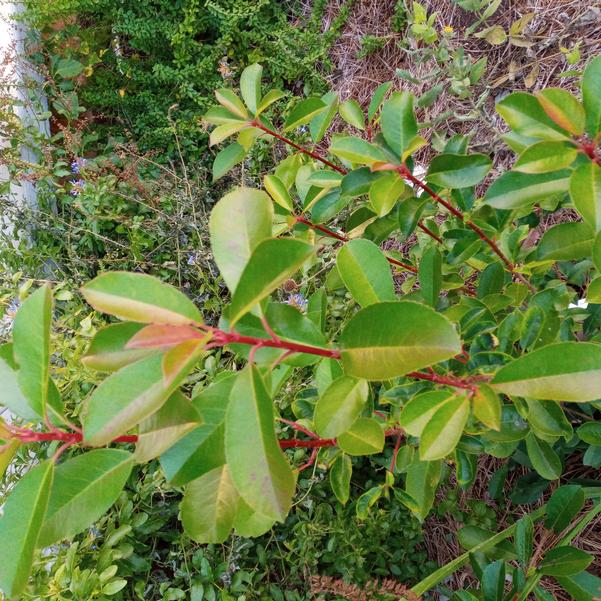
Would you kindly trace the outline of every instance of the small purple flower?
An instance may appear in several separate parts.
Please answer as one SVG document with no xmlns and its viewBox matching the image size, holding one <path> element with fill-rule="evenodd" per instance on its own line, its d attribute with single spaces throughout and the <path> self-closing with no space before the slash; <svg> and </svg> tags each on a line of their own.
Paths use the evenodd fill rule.
<svg viewBox="0 0 601 601">
<path fill-rule="evenodd" d="M 84 187 L 85 186 L 85 182 L 82 178 L 77 180 L 70 180 L 69 184 L 70 183 L 72 187 L 70 194 L 73 196 L 78 196 Z"/>
<path fill-rule="evenodd" d="M 304 295 L 299 293 L 291 294 L 286 301 L 287 304 L 294 306 L 303 311 L 306 307 L 308 302 Z"/>
<path fill-rule="evenodd" d="M 84 158 L 77 157 L 71 164 L 71 170 L 74 174 L 78 174 L 80 173 L 80 169 L 85 167 L 88 161 Z"/>
</svg>

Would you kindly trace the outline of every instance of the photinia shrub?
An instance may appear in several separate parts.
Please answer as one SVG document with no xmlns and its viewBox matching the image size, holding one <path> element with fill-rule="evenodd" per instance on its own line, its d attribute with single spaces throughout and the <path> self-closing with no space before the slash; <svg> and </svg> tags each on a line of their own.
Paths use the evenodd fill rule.
<svg viewBox="0 0 601 601">
<path fill-rule="evenodd" d="M 562 89 L 512 93 L 496 105 L 510 129 L 502 138 L 519 155 L 511 170 L 498 175 L 488 155 L 470 152 L 468 137 L 453 135 L 420 176 L 414 156 L 429 144 L 420 132 L 411 94 L 386 83 L 378 88 L 366 114 L 356 102 L 339 103 L 335 93 L 300 100 L 289 112 L 281 132 L 264 114 L 283 94 L 273 90 L 262 95 L 260 65 L 248 66 L 240 81 L 241 97 L 227 88 L 216 93 L 219 104 L 207 113 L 212 145 L 236 136 L 215 158 L 213 176 L 217 180 L 243 159 L 253 144 L 278 139 L 292 150 L 264 180 L 264 190 L 237 187 L 214 205 L 209 222 L 212 253 L 230 295 L 218 323 L 208 320 L 186 295 L 148 274 L 105 272 L 84 286 L 81 293 L 94 309 L 117 318 L 94 336 L 83 362 L 107 375 L 82 406 L 80 425 L 68 420 L 50 369 L 53 298 L 48 284 L 37 289 L 22 304 L 14 321 L 12 342 L 0 347 L 1 401 L 16 418 L 1 426 L 3 469 L 21 445 L 49 441 L 60 444 L 49 460 L 45 444 L 38 445 L 39 463 L 18 481 L 5 503 L 0 524 L 0 588 L 12 599 L 24 590 L 35 551 L 76 535 L 100 517 L 115 502 L 135 463 L 158 458 L 169 483 L 184 490 L 180 514 L 185 531 L 198 543 L 223 542 L 232 532 L 255 537 L 285 518 L 292 506 L 298 471 L 316 463 L 328 470 L 333 493 L 342 504 L 348 502 L 354 457 L 381 454 L 388 445 L 393 449 L 381 482 L 357 499 L 357 512 L 364 518 L 382 496 L 393 496 L 422 520 L 429 514 L 445 463 L 453 467 L 458 485 L 467 489 L 476 478 L 479 455 L 486 454 L 531 468 L 539 491 L 562 476 L 566 458 L 579 453 L 585 465 L 601 466 L 601 157 L 601 56 L 589 64 L 582 77 L 582 101 Z M 537 589 L 541 576 L 554 574 L 569 592 L 598 586 L 599 581 L 585 571 L 592 557 L 568 545 L 600 509 L 598 502 L 580 519 L 576 515 L 596 490 L 570 485 L 559 488 L 547 504 L 500 534 L 464 531 L 462 544 L 471 550 L 411 589 L 422 595 L 472 558 L 484 599 L 502 599 L 507 569 L 514 570 L 513 591 L 520 599 Z M 187 379 L 197 364 L 212 355 L 227 359 L 211 384 L 189 399 Z M 512 567 L 503 560 L 479 563 L 480 553 L 513 536 Z M 301 390 L 290 407 L 295 419 L 282 418 L 278 398 L 290 385 Z M 328 153 L 316 150 L 339 114 L 349 131 L 330 134 Z M 566 208 L 568 218 L 539 234 L 545 215 Z M 533 551 L 533 522 L 542 519 L 548 532 Z M 287 449 L 308 449 L 310 458 L 300 465 Z M 504 480 L 494 480 L 498 496 Z M 134 453 L 119 447 L 135 443 Z"/>
</svg>

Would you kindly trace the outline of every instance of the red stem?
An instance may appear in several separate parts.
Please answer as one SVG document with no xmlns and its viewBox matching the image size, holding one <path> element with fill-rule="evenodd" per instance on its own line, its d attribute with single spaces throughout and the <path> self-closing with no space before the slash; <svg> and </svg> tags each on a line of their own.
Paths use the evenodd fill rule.
<svg viewBox="0 0 601 601">
<path fill-rule="evenodd" d="M 601 158 L 597 154 L 596 146 L 594 142 L 587 141 L 585 140 L 580 143 L 578 150 L 588 156 L 592 161 L 601 166 Z"/>
</svg>

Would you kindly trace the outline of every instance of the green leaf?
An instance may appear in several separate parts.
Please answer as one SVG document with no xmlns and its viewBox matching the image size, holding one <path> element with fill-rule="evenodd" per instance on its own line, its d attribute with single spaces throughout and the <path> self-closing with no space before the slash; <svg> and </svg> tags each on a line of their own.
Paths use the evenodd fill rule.
<svg viewBox="0 0 601 601">
<path fill-rule="evenodd" d="M 24 301 L 17 312 L 13 324 L 13 349 L 14 359 L 19 366 L 17 377 L 20 388 L 29 405 L 37 415 L 44 417 L 49 390 L 50 333 L 52 317 L 52 295 L 50 286 L 46 284 L 35 291 Z"/>
<path fill-rule="evenodd" d="M 307 181 L 309 184 L 322 188 L 329 188 L 340 187 L 343 175 L 337 172 L 327 169 L 320 169 L 320 170 L 313 172 Z"/>
<path fill-rule="evenodd" d="M 576 158 L 578 153 L 576 148 L 573 144 L 565 142 L 543 141 L 528 147 L 521 153 L 513 167 L 515 171 L 532 174 L 545 173 L 554 171 L 568 167 L 573 163 Z"/>
<path fill-rule="evenodd" d="M 248 127 L 248 123 L 245 121 L 239 121 L 224 124 L 219 126 L 212 130 L 209 137 L 209 146 L 214 146 L 222 142 L 233 135 Z M 223 152 L 215 160 L 219 159 L 220 163 L 224 165 L 228 163 L 225 157 L 228 153 L 223 154 Z M 217 168 L 213 167 L 214 175 L 214 182 L 222 175 L 219 175 L 220 167 Z"/>
<path fill-rule="evenodd" d="M 372 99 L 368 107 L 368 120 L 371 122 L 374 118 L 376 114 L 383 102 L 385 96 L 392 85 L 392 82 L 386 82 L 379 85 L 374 92 Z"/>
<path fill-rule="evenodd" d="M 378 217 L 382 217 L 388 214 L 394 207 L 398 199 L 404 194 L 407 189 L 403 181 L 397 173 L 391 172 L 385 174 L 373 182 L 369 190 L 369 197 L 371 205 Z"/>
<path fill-rule="evenodd" d="M 440 460 L 429 462 L 415 460 L 408 468 L 406 477 L 405 488 L 405 492 L 416 501 L 419 508 L 417 515 L 421 522 L 425 519 L 433 505 L 436 490 L 441 477 L 442 464 Z"/>
<path fill-rule="evenodd" d="M 601 387 L 601 345 L 595 343 L 569 342 L 560 342 L 537 349 L 513 361 L 500 369 L 492 380 L 491 385 L 495 390 L 507 394 L 542 400 L 585 402 L 599 399 Z"/>
<path fill-rule="evenodd" d="M 188 398 L 179 391 L 175 391 L 160 409 L 140 423 L 138 431 L 138 439 L 134 456 L 135 460 L 139 463 L 145 463 L 161 455 L 192 430 L 201 424 L 202 418 Z"/>
<path fill-rule="evenodd" d="M 547 515 L 544 523 L 545 527 L 558 534 L 565 530 L 569 526 L 571 522 L 578 514 L 584 505 L 585 497 L 582 487 L 577 485 L 563 485 L 554 491 L 547 504 Z"/>
<path fill-rule="evenodd" d="M 516 522 L 516 526 L 515 530 L 514 539 L 517 557 L 523 567 L 528 567 L 532 555 L 533 547 L 533 522 L 529 515 L 526 514 Z"/>
<path fill-rule="evenodd" d="M 601 591 L 601 578 L 593 575 L 587 572 L 582 572 L 571 576 L 556 577 L 557 582 L 564 588 L 575 601 L 594 601 L 599 598 Z"/>
<path fill-rule="evenodd" d="M 230 112 L 243 119 L 247 119 L 249 115 L 247 110 L 240 98 L 230 89 L 220 89 L 215 91 L 215 95 L 218 102 Z"/>
<path fill-rule="evenodd" d="M 601 271 L 601 231 L 596 235 L 593 247 L 592 256 L 593 262 L 598 271 Z"/>
<path fill-rule="evenodd" d="M 496 110 L 514 131 L 519 134 L 551 141 L 556 140 L 564 140 L 568 137 L 567 133 L 546 114 L 537 98 L 529 93 L 521 92 L 514 92 L 496 104 Z"/>
<path fill-rule="evenodd" d="M 442 285 L 442 257 L 439 250 L 434 246 L 428 246 L 423 253 L 419 265 L 418 275 L 421 295 L 426 303 L 434 308 L 437 306 Z"/>
<path fill-rule="evenodd" d="M 133 458 L 132 453 L 115 449 L 98 449 L 70 458 L 56 468 L 46 515 L 39 537 L 39 547 L 46 547 L 65 539 L 69 539 L 87 528 L 101 517 L 113 504 L 118 498 L 132 470 Z"/>
<path fill-rule="evenodd" d="M 275 175 L 268 174 L 264 178 L 264 185 L 266 190 L 276 203 L 285 209 L 290 212 L 294 212 L 293 202 L 287 189 L 283 182 Z"/>
<path fill-rule="evenodd" d="M 225 428 L 225 416 L 236 374 L 229 374 L 206 388 L 191 401 L 201 417 L 202 423 L 161 455 L 160 460 L 161 466 L 169 483 L 175 486 L 180 486 L 199 477 L 226 462 L 224 442 Z"/>
<path fill-rule="evenodd" d="M 399 228 L 404 237 L 408 237 L 412 234 L 416 227 L 427 204 L 426 199 L 410 198 L 399 204 L 398 212 Z"/>
<path fill-rule="evenodd" d="M 240 79 L 240 91 L 244 102 L 252 114 L 256 114 L 259 105 L 261 101 L 261 80 L 263 71 L 263 67 L 256 63 L 245 68 L 242 73 Z"/>
<path fill-rule="evenodd" d="M 82 73 L 85 67 L 82 63 L 74 59 L 70 58 L 63 58 L 58 61 L 57 65 L 56 72 L 60 77 L 69 79 L 76 77 Z"/>
<path fill-rule="evenodd" d="M 584 134 L 585 116 L 584 108 L 574 95 L 565 90 L 558 88 L 548 88 L 537 92 L 535 94 L 544 111 L 550 119 L 563 129 L 576 136 Z"/>
<path fill-rule="evenodd" d="M 286 95 L 283 91 L 275 89 L 268 91 L 262 99 L 260 104 L 257 108 L 255 115 L 257 117 L 268 108 L 272 104 Z"/>
<path fill-rule="evenodd" d="M 94 336 L 86 353 L 81 360 L 86 367 L 96 370 L 106 372 L 116 371 L 122 367 L 157 352 L 154 348 L 127 349 L 126 345 L 132 337 L 145 327 L 142 323 L 124 322 L 109 325 L 99 330 Z"/>
<path fill-rule="evenodd" d="M 191 300 L 173 286 L 164 283 L 154 277 L 144 274 L 115 271 L 101 274 L 82 288 L 82 294 L 90 305 L 99 311 L 113 315 L 121 319 L 135 322 L 177 325 L 196 323 L 202 323 L 202 316 Z"/>
<path fill-rule="evenodd" d="M 341 118 L 349 124 L 358 129 L 363 131 L 365 128 L 365 120 L 362 109 L 357 101 L 353 99 L 348 99 L 340 104 L 339 108 L 338 108 Z"/>
<path fill-rule="evenodd" d="M 578 428 L 577 433 L 579 438 L 583 441 L 589 444 L 594 445 L 601 445 L 601 422 L 597 421 L 595 422 L 587 422 L 583 424 Z"/>
<path fill-rule="evenodd" d="M 372 506 L 376 504 L 381 497 L 383 491 L 382 486 L 374 486 L 362 494 L 357 500 L 355 507 L 357 518 L 361 520 L 366 519 Z"/>
<path fill-rule="evenodd" d="M 427 176 L 427 181 L 442 187 L 457 189 L 470 187 L 475 185 L 482 181 L 489 171 L 492 165 L 492 161 L 485 154 L 473 154 L 469 155 L 461 154 L 442 154 L 435 157 L 430 164 Z"/>
<path fill-rule="evenodd" d="M 214 160 L 212 170 L 212 182 L 214 183 L 222 177 L 245 158 L 246 152 L 243 146 L 237 142 L 233 142 L 218 153 Z"/>
<path fill-rule="evenodd" d="M 537 174 L 528 174 L 512 171 L 503 174 L 489 187 L 484 197 L 484 202 L 495 208 L 508 210 L 522 208 L 544 200 L 554 195 L 567 192 L 569 186 L 570 170 L 562 170 L 551 173 Z"/>
<path fill-rule="evenodd" d="M 228 537 L 232 529 L 237 509 L 239 496 L 233 483 L 228 465 L 223 465 L 208 472 L 199 478 L 189 483 L 186 487 L 180 507 L 181 517 L 185 532 L 195 541 L 202 544 L 213 543 L 223 543 Z"/>
<path fill-rule="evenodd" d="M 482 581 L 482 593 L 484 601 L 502 601 L 504 596 L 505 576 L 505 562 L 502 560 L 497 560 L 487 566 L 484 570 L 481 581 Z"/>
<path fill-rule="evenodd" d="M 252 253 L 241 275 L 236 289 L 232 296 L 229 319 L 231 327 L 258 303 L 269 295 L 297 271 L 314 253 L 314 247 L 299 239 L 291 238 L 265 239 L 258 244 Z"/>
<path fill-rule="evenodd" d="M 575 169 L 570 179 L 569 190 L 571 199 L 576 209 L 582 216 L 585 221 L 597 232 L 601 231 L 601 167 L 590 161 Z"/>
<path fill-rule="evenodd" d="M 538 245 L 536 256 L 538 260 L 578 260 L 591 256 L 594 239 L 594 232 L 587 223 L 579 222 L 567 222 L 565 223 L 560 223 L 550 228 L 545 232 Z"/>
<path fill-rule="evenodd" d="M 330 469 L 329 476 L 330 483 L 332 490 L 338 501 L 344 505 L 348 501 L 350 494 L 350 484 L 352 473 L 352 462 L 349 456 L 343 453 L 337 457 Z"/>
<path fill-rule="evenodd" d="M 539 573 L 543 575 L 558 576 L 571 576 L 579 573 L 586 569 L 593 561 L 593 556 L 573 547 L 567 546 L 558 546 L 548 551 L 539 566 Z"/>
<path fill-rule="evenodd" d="M 285 124 L 284 131 L 285 132 L 289 131 L 301 125 L 308 123 L 314 116 L 318 114 L 326 108 L 326 104 L 320 99 L 316 97 L 312 97 L 301 101 L 292 109 Z"/>
<path fill-rule="evenodd" d="M 320 112 L 311 119 L 309 126 L 312 139 L 315 143 L 319 143 L 323 139 L 337 112 L 339 99 L 337 92 L 330 92 L 323 95 L 321 99 L 326 105 L 326 109 Z"/>
<path fill-rule="evenodd" d="M 338 137 L 334 139 L 329 150 L 337 156 L 352 163 L 371 165 L 378 162 L 386 162 L 386 156 L 380 148 L 373 144 L 360 138 L 351 136 L 345 137 Z"/>
<path fill-rule="evenodd" d="M 234 114 L 222 106 L 214 106 L 207 111 L 203 116 L 203 120 L 209 124 L 220 125 L 237 122 L 236 123 L 242 122 L 241 121 L 240 117 Z M 246 123 L 243 119 L 242 121 Z"/>
<path fill-rule="evenodd" d="M 384 138 L 394 153 L 400 158 L 404 155 L 405 151 L 410 148 L 411 143 L 417 134 L 418 128 L 413 109 L 414 98 L 412 93 L 407 91 L 399 91 L 393 93 L 387 101 L 383 103 L 380 119 L 380 124 Z"/>
<path fill-rule="evenodd" d="M 211 247 L 215 261 L 231 293 L 235 291 L 242 273 L 253 251 L 261 241 L 271 237 L 272 233 L 273 205 L 268 195 L 261 191 L 248 188 L 239 188 L 226 195 L 216 204 L 211 213 L 209 224 Z"/>
<path fill-rule="evenodd" d="M 169 385 L 165 384 L 162 365 L 164 354 L 158 354 L 146 358 L 125 367 L 111 375 L 101 383 L 87 400 L 83 421 L 84 441 L 91 446 L 103 446 L 119 435 L 126 432 L 159 409 L 174 391 L 187 373 L 188 366 L 184 365 L 175 379 Z"/>
<path fill-rule="evenodd" d="M 364 307 L 382 301 L 395 300 L 394 285 L 389 265 L 384 255 L 377 245 L 367 239 L 355 239 L 342 246 L 339 251 L 336 260 L 336 264 L 341 278 L 355 301 Z"/>
<path fill-rule="evenodd" d="M 225 445 L 227 461 L 231 471 L 232 478 L 240 495 L 250 507 L 264 516 L 280 521 L 284 519 L 290 509 L 295 488 L 295 476 L 280 448 L 275 433 L 273 405 L 259 371 L 254 365 L 249 365 L 236 377 L 226 415 Z"/>
<path fill-rule="evenodd" d="M 469 413 L 469 399 L 464 395 L 459 395 L 439 407 L 423 429 L 420 439 L 420 460 L 425 461 L 432 461 L 445 457 L 454 450 L 463 432 Z"/>
<path fill-rule="evenodd" d="M 238 535 L 244 537 L 256 537 L 262 535 L 272 528 L 274 524 L 274 520 L 260 514 L 255 511 L 239 496 L 237 511 L 234 520 L 234 527 Z"/>
<path fill-rule="evenodd" d="M 411 301 L 379 303 L 363 308 L 350 319 L 340 338 L 341 355 L 344 371 L 349 375 L 370 380 L 382 380 L 404 375 L 409 372 L 429 366 L 452 357 L 461 352 L 461 343 L 453 325 L 445 317 L 426 306 Z"/>
<path fill-rule="evenodd" d="M 558 437 L 562 436 L 568 441 L 573 437 L 573 429 L 571 423 L 566 417 L 560 404 L 552 401 L 541 401 L 527 400 L 528 412 L 528 420 L 534 432 L 553 437 Z"/>
<path fill-rule="evenodd" d="M 384 432 L 381 426 L 375 419 L 366 417 L 359 417 L 348 430 L 340 435 L 337 440 L 338 446 L 349 455 L 358 456 L 380 453 L 383 449 L 385 441 Z"/>
<path fill-rule="evenodd" d="M 501 417 L 502 405 L 498 396 L 491 387 L 486 384 L 481 383 L 473 397 L 472 404 L 474 417 L 488 427 L 494 430 L 499 431 L 501 427 Z"/>
<path fill-rule="evenodd" d="M 591 281 L 587 289 L 587 293 L 586 298 L 589 303 L 597 304 L 601 304 L 601 276 L 598 276 Z"/>
<path fill-rule="evenodd" d="M 597 56 L 589 61 L 584 71 L 581 84 L 582 90 L 583 102 L 586 115 L 586 131 L 592 139 L 601 131 L 601 57 Z"/>
<path fill-rule="evenodd" d="M 315 407 L 314 420 L 317 433 L 324 438 L 335 438 L 349 429 L 359 416 L 366 403 L 369 392 L 369 387 L 366 381 L 346 376 L 334 380 L 319 399 Z"/>
<path fill-rule="evenodd" d="M 548 480 L 556 480 L 561 476 L 562 470 L 562 464 L 557 454 L 548 443 L 536 437 L 533 433 L 529 433 L 526 438 L 526 444 L 528 455 L 533 467 L 539 475 Z"/>
<path fill-rule="evenodd" d="M 54 469 L 54 461 L 48 460 L 32 469 L 19 479 L 3 506 L 3 512 L 0 521 L 0 566 L 0 589 L 9 598 L 19 598 L 26 586 L 33 561 L 34 553 L 46 513 Z"/>
<path fill-rule="evenodd" d="M 18 382 L 18 372 L 14 363 L 13 348 L 13 344 L 4 344 L 0 346 L 0 388 L 2 392 L 0 399 L 0 405 L 8 408 L 11 412 L 25 420 L 39 420 L 41 417 L 31 406 L 21 391 Z"/>
<path fill-rule="evenodd" d="M 405 431 L 411 436 L 420 437 L 425 427 L 435 413 L 445 404 L 453 398 L 453 393 L 449 391 L 428 391 L 414 396 L 404 407 L 400 416 L 400 424 Z"/>
</svg>

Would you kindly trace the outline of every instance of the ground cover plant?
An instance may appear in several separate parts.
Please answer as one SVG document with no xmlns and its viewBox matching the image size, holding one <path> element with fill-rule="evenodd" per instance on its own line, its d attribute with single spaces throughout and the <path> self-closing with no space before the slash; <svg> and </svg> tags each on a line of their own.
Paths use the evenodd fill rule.
<svg viewBox="0 0 601 601">
<path fill-rule="evenodd" d="M 281 125 L 276 108 L 268 120 L 264 115 L 284 94 L 262 88 L 262 67 L 254 63 L 241 74 L 240 93 L 224 87 L 204 119 L 213 126 L 210 144 L 228 143 L 217 153 L 212 171 L 216 182 L 265 139 L 290 147 L 290 153 L 262 180 L 264 190 L 241 186 L 223 196 L 212 209 L 209 223 L 211 251 L 230 295 L 219 317 L 203 312 L 180 290 L 146 274 L 115 271 L 102 273 L 82 287 L 82 295 L 93 308 L 115 319 L 95 334 L 83 360 L 88 367 L 107 374 L 80 404 L 64 407 L 50 371 L 53 292 L 47 284 L 27 295 L 13 321 L 12 342 L 2 346 L 2 376 L 8 392 L 3 402 L 22 422 L 3 425 L 5 464 L 24 445 L 35 444 L 41 461 L 16 482 L 2 511 L 1 586 L 8 598 L 23 594 L 36 548 L 47 548 L 88 528 L 118 499 L 134 465 L 158 459 L 169 484 L 185 491 L 178 513 L 186 534 L 199 543 L 221 543 L 231 535 L 259 536 L 289 516 L 303 472 L 327 469 L 330 488 L 341 505 L 349 504 L 362 457 L 384 455 L 368 489 L 353 498 L 358 518 L 376 520 L 379 508 L 392 501 L 423 521 L 433 508 L 436 489 L 450 469 L 459 487 L 467 489 L 477 476 L 479 456 L 505 459 L 493 485 L 499 490 L 512 464 L 528 467 L 529 502 L 562 477 L 567 460 L 599 468 L 599 302 L 601 171 L 599 153 L 601 59 L 594 59 L 583 73 L 580 98 L 560 89 L 513 93 L 496 104 L 511 131 L 503 138 L 519 157 L 507 173 L 491 173 L 491 157 L 470 151 L 468 137 L 454 135 L 430 161 L 425 175 L 415 174 L 413 156 L 427 145 L 415 116 L 413 95 L 382 83 L 367 110 L 331 94 L 297 101 Z M 408 599 L 426 594 L 468 562 L 480 584 L 454 593 L 461 599 L 548 598 L 542 579 L 551 575 L 572 596 L 592 599 L 598 592 L 600 579 L 586 571 L 594 558 L 570 544 L 601 510 L 596 483 L 574 479 L 556 488 L 547 502 L 497 534 L 480 525 L 468 524 L 459 535 L 468 551 L 417 582 L 363 581 L 362 591 Z M 542 214 L 572 208 L 580 218 L 551 227 L 535 246 L 528 241 Z M 316 593 L 358 594 L 327 574 L 313 582 Z M 287 137 L 298 128 L 315 143 L 327 139 L 327 154 Z M 200 363 L 209 375 L 206 386 L 195 386 L 189 377 Z M 110 570 L 99 591 L 108 596 L 120 590 Z M 337 114 L 349 127 L 325 136 Z M 396 248 L 379 248 L 394 233 L 405 242 Z"/>
</svg>

